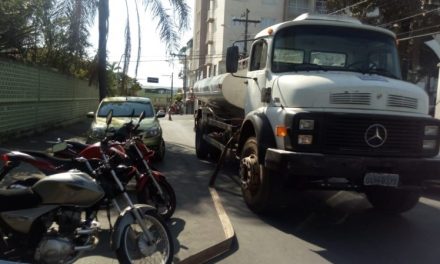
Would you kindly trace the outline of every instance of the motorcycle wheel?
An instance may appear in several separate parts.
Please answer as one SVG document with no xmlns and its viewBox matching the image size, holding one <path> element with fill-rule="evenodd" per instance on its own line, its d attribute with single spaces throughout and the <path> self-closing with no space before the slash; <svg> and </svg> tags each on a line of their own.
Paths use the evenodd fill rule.
<svg viewBox="0 0 440 264">
<path fill-rule="evenodd" d="M 143 213 L 143 220 L 147 227 L 150 233 L 153 237 L 153 241 L 147 241 L 139 224 L 135 222 L 127 226 L 123 231 L 121 245 L 116 252 L 119 263 L 153 263 L 168 264 L 172 263 L 174 253 L 174 249 L 171 234 L 168 228 L 161 218 L 155 213 L 150 211 Z"/>
<path fill-rule="evenodd" d="M 164 179 L 159 179 L 158 183 L 161 188 L 164 195 L 164 200 L 160 195 L 153 182 L 150 181 L 141 192 L 138 193 L 138 202 L 151 205 L 157 208 L 158 213 L 162 219 L 166 220 L 170 219 L 174 212 L 176 208 L 176 196 L 173 187 Z"/>
</svg>

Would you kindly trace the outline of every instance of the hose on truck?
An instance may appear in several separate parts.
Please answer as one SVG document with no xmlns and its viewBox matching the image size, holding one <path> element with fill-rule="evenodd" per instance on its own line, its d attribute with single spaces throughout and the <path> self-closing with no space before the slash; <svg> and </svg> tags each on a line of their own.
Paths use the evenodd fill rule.
<svg viewBox="0 0 440 264">
<path fill-rule="evenodd" d="M 227 151 L 231 148 L 232 143 L 234 143 L 234 139 L 239 135 L 240 131 L 240 129 L 233 134 L 227 142 L 220 156 L 213 173 L 211 176 L 209 183 L 209 187 L 215 187 L 215 182 L 217 178 L 218 173 L 221 167 L 223 166 Z M 241 184 L 235 179 L 230 176 L 229 176 L 231 179 L 232 180 L 239 185 Z"/>
</svg>

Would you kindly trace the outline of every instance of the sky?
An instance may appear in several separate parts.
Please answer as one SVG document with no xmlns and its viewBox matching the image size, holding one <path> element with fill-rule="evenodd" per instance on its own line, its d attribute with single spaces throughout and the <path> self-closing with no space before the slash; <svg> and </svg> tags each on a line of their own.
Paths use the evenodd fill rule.
<svg viewBox="0 0 440 264">
<path fill-rule="evenodd" d="M 174 61 L 174 71 L 173 65 L 166 61 L 167 57 L 167 51 L 164 44 L 160 41 L 159 34 L 156 30 L 157 22 L 153 20 L 150 12 L 145 10 L 142 5 L 142 0 L 138 0 L 141 25 L 141 34 L 142 38 L 141 49 L 141 56 L 137 78 L 142 85 L 169 87 L 171 86 L 171 74 L 173 71 L 174 87 L 182 87 L 182 80 L 177 77 L 181 67 L 176 57 Z M 107 45 L 108 61 L 110 63 L 114 62 L 119 63 L 124 52 L 125 46 L 125 29 L 127 17 L 126 14 L 126 6 L 124 0 L 109 0 L 110 17 L 109 18 L 109 33 Z M 134 0 L 128 0 L 130 16 L 131 49 L 131 60 L 128 75 L 134 78 L 138 46 L 138 33 Z M 186 0 L 191 9 L 189 25 L 189 29 L 181 34 L 181 44 L 179 47 L 185 46 L 186 42 L 192 38 L 193 14 L 193 0 Z M 90 41 L 94 48 L 93 52 L 96 53 L 98 45 L 98 14 L 91 32 Z M 147 82 L 147 77 L 154 77 L 159 78 L 159 84 L 152 84 Z M 119 65 L 122 69 L 123 62 Z M 169 2 L 161 0 L 165 3 Z"/>
</svg>

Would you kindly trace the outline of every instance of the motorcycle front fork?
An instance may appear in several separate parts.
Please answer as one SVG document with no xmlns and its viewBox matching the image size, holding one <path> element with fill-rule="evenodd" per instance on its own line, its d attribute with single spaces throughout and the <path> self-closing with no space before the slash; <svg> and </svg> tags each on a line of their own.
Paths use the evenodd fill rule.
<svg viewBox="0 0 440 264">
<path fill-rule="evenodd" d="M 7 161 L 4 166 L 0 169 L 0 181 L 4 179 L 4 178 L 12 169 L 16 168 L 19 164 L 19 162 Z"/>
</svg>

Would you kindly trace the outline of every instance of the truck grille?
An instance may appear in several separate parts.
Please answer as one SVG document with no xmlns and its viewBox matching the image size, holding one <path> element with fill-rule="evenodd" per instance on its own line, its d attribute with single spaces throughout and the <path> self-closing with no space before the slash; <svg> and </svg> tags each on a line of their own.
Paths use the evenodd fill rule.
<svg viewBox="0 0 440 264">
<path fill-rule="evenodd" d="M 416 98 L 407 97 L 403 96 L 395 95 L 389 95 L 388 97 L 387 104 L 388 106 L 393 107 L 408 108 L 413 109 L 417 109 L 418 105 L 418 102 Z"/>
<path fill-rule="evenodd" d="M 333 104 L 344 104 L 363 105 L 370 105 L 371 95 L 370 93 L 333 93 L 331 94 L 330 95 L 330 103 Z"/>
<path fill-rule="evenodd" d="M 420 155 L 422 150 L 423 127 L 420 122 L 415 121 L 409 122 L 406 120 L 371 118 L 334 118 L 330 120 L 324 120 L 323 141 L 323 152 L 354 153 L 375 155 L 379 154 L 392 156 L 411 155 Z M 385 127 L 387 136 L 384 144 L 378 147 L 371 147 L 366 141 L 366 131 L 372 126 L 377 124 Z"/>
<path fill-rule="evenodd" d="M 438 136 L 433 136 L 429 137 L 424 135 L 424 127 L 427 125 L 439 125 L 440 121 L 430 118 L 400 117 L 394 116 L 338 113 L 297 113 L 293 119 L 291 133 L 291 145 L 294 150 L 300 152 L 311 152 L 327 154 L 348 155 L 371 156 L 402 157 L 429 157 L 437 155 L 439 149 L 423 150 L 423 139 L 432 139 L 439 140 Z M 311 119 L 315 120 L 315 126 L 313 130 L 299 130 L 299 119 Z M 313 144 L 309 145 L 299 145 L 297 137 L 301 134 L 306 134 L 313 135 Z M 376 133 L 378 130 L 381 137 L 385 140 L 377 140 Z"/>
</svg>

